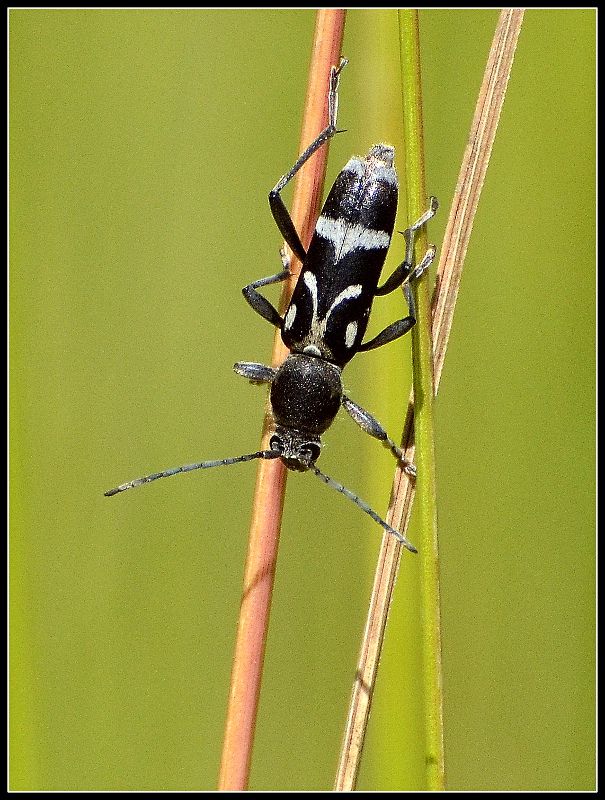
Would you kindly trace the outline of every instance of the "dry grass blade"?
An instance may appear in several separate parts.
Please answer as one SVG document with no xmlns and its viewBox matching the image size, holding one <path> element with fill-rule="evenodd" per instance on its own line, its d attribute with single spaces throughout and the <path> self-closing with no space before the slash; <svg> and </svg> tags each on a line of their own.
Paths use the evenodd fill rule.
<svg viewBox="0 0 605 800">
<path fill-rule="evenodd" d="M 442 370 L 465 254 L 504 99 L 523 18 L 523 9 L 505 9 L 501 13 L 494 37 L 450 214 L 441 255 L 432 307 L 432 328 L 434 367 L 434 390 L 436 394 Z M 385 535 L 382 543 L 354 685 L 349 713 L 335 785 L 336 790 L 354 790 L 357 778 L 390 602 L 401 555 L 401 547 L 393 536 Z M 405 535 L 414 496 L 414 487 L 406 473 L 398 469 L 395 476 L 387 521 Z M 413 399 L 410 399 L 402 441 L 406 459 L 414 460 L 413 426 Z"/>
<path fill-rule="evenodd" d="M 226 723 L 219 783 L 219 790 L 241 791 L 247 788 L 261 680 L 285 489 L 285 468 L 279 459 L 259 462 L 250 534 Z M 301 153 L 327 124 L 327 99 L 331 66 L 339 64 L 345 11 L 336 9 L 318 10 L 301 138 Z M 318 214 L 328 148 L 324 147 L 300 170 L 295 182 L 292 217 L 304 246 L 308 245 Z M 272 364 L 280 364 L 288 353 L 277 331 Z M 267 405 L 261 448 L 266 450 L 272 421 L 269 407 Z M 294 276 L 283 291 L 282 308 L 295 283 Z M 292 268 L 295 272 L 298 265 L 293 261 Z"/>
</svg>

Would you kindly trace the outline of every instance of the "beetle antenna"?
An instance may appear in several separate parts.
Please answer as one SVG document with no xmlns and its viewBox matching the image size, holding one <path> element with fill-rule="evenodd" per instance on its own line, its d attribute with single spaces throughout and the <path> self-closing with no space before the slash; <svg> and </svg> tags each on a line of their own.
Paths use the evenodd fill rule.
<svg viewBox="0 0 605 800">
<path fill-rule="evenodd" d="M 199 469 L 205 469 L 219 466 L 228 465 L 260 458 L 265 459 L 271 459 L 278 458 L 281 454 L 276 450 L 263 450 L 255 453 L 243 455 L 238 457 L 224 459 L 216 461 L 208 461 L 186 465 L 139 478 L 121 485 L 104 493 L 108 497 L 149 482 L 162 478 Z"/>
<path fill-rule="evenodd" d="M 310 464 L 310 470 L 325 483 L 355 503 L 387 532 L 391 534 L 405 547 L 413 553 L 418 553 L 417 549 L 399 532 L 385 521 L 364 501 L 344 486 L 320 471 L 314 464 Z"/>
</svg>

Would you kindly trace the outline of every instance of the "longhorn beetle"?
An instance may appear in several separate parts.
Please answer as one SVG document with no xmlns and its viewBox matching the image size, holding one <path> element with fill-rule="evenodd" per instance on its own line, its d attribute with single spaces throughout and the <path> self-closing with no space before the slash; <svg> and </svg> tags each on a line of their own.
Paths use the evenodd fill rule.
<svg viewBox="0 0 605 800">
<path fill-rule="evenodd" d="M 379 288 L 378 283 L 394 229 L 399 185 L 394 167 L 394 148 L 385 144 L 374 145 L 365 158 L 352 157 L 336 179 L 319 216 L 308 250 L 304 248 L 280 193 L 308 159 L 336 134 L 338 80 L 341 71 L 347 62 L 344 58 L 338 67 L 332 67 L 328 99 L 329 123 L 269 194 L 270 207 L 276 223 L 289 248 L 303 265 L 284 317 L 257 289 L 290 278 L 289 257 L 282 248 L 282 272 L 249 284 L 242 291 L 251 308 L 281 331 L 282 340 L 292 352 L 278 368 L 247 362 L 235 363 L 234 371 L 254 383 L 268 383 L 275 426 L 269 449 L 232 458 L 186 465 L 130 481 L 105 493 L 108 497 L 148 482 L 185 472 L 253 460 L 281 458 L 287 469 L 312 472 L 328 485 L 351 500 L 413 553 L 416 549 L 354 493 L 319 470 L 315 464 L 321 452 L 321 435 L 330 427 L 341 405 L 362 429 L 386 445 L 410 475 L 415 475 L 415 466 L 403 460 L 403 453 L 376 419 L 344 394 L 340 372 L 356 353 L 379 347 L 406 334 L 416 322 L 410 281 L 417 279 L 430 266 L 436 251 L 432 245 L 418 266 L 413 265 L 414 233 L 435 215 L 438 205 L 433 197 L 428 211 L 405 231 L 406 259 Z M 393 323 L 369 341 L 362 343 L 374 298 L 389 293 L 402 286 L 410 315 Z"/>
</svg>

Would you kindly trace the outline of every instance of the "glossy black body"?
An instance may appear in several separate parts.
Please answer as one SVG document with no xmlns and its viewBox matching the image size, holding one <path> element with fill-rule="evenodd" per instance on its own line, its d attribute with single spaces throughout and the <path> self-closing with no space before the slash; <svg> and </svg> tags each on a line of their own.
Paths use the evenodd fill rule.
<svg viewBox="0 0 605 800">
<path fill-rule="evenodd" d="M 338 176 L 325 202 L 308 250 L 282 326 L 282 340 L 292 352 L 309 352 L 309 348 L 318 348 L 316 355 L 342 367 L 356 354 L 363 340 L 380 276 L 386 257 L 395 222 L 398 194 L 397 178 L 393 165 L 393 148 L 376 144 L 365 159 L 353 158 Z M 358 295 L 340 302 L 329 312 L 337 298 L 349 288 L 357 286 L 362 287 Z M 308 285 L 308 277 L 313 275 L 317 288 L 317 303 Z M 355 335 L 347 346 L 347 326 L 356 323 Z M 294 306 L 297 311 L 289 328 L 287 322 L 289 313 Z M 326 325 L 313 327 L 314 318 L 319 323 L 326 319 Z"/>
</svg>

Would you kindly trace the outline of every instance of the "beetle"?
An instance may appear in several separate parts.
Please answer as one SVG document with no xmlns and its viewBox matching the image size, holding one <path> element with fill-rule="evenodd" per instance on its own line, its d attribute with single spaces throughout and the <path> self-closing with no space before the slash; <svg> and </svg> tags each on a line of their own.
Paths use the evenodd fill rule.
<svg viewBox="0 0 605 800">
<path fill-rule="evenodd" d="M 398 182 L 394 164 L 394 148 L 386 144 L 373 145 L 366 157 L 351 157 L 336 179 L 326 199 L 307 250 L 303 246 L 280 193 L 308 159 L 337 133 L 337 91 L 340 73 L 347 62 L 344 58 L 338 67 L 332 67 L 328 99 L 329 123 L 269 193 L 269 204 L 276 223 L 288 247 L 303 265 L 283 318 L 258 289 L 290 278 L 290 257 L 282 247 L 282 271 L 247 285 L 242 291 L 247 302 L 262 317 L 278 328 L 290 354 L 278 368 L 252 362 L 237 362 L 234 371 L 254 383 L 268 383 L 275 426 L 268 449 L 232 458 L 186 465 L 127 482 L 105 493 L 108 497 L 145 483 L 184 472 L 258 459 L 280 458 L 290 471 L 310 471 L 351 500 L 413 553 L 417 549 L 354 493 L 319 470 L 316 463 L 321 451 L 321 435 L 329 428 L 341 406 L 361 428 L 389 448 L 410 475 L 415 476 L 414 467 L 376 419 L 343 392 L 341 373 L 356 353 L 371 350 L 400 338 L 416 324 L 414 301 L 410 286 L 430 266 L 436 251 L 432 245 L 418 266 L 413 265 L 414 233 L 435 215 L 439 203 L 432 197 L 429 209 L 404 232 L 406 243 L 405 259 L 382 285 L 378 285 L 394 228 L 398 197 Z M 363 342 L 374 298 L 391 292 L 402 286 L 410 314 L 388 326 L 370 341 Z"/>
</svg>

